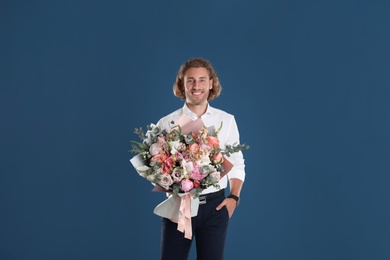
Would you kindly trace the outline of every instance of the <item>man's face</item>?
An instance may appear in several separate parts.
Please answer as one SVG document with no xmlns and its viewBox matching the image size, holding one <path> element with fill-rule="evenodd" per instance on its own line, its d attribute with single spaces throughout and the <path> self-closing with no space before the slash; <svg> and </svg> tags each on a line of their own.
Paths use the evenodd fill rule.
<svg viewBox="0 0 390 260">
<path fill-rule="evenodd" d="M 206 68 L 201 67 L 199 68 L 191 68 L 187 70 L 184 76 L 184 86 L 186 101 L 187 104 L 193 105 L 197 105 L 206 104 L 208 96 L 209 96 L 209 92 L 212 88 L 213 84 L 213 80 L 209 78 L 209 74 Z"/>
</svg>

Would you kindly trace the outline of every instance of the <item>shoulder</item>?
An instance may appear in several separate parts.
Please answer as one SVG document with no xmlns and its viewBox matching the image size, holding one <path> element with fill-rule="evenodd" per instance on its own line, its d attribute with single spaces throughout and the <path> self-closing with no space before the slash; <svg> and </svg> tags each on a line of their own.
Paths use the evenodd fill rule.
<svg viewBox="0 0 390 260">
<path fill-rule="evenodd" d="M 160 121 L 164 121 L 169 120 L 172 118 L 180 117 L 182 114 L 182 108 L 180 108 L 176 110 L 165 116 L 160 119 Z"/>
<path fill-rule="evenodd" d="M 171 122 L 173 121 L 174 122 L 178 120 L 182 114 L 182 108 L 180 108 L 163 117 L 157 122 L 157 124 L 160 128 L 165 129 L 167 130 L 171 128 L 172 124 Z"/>
<path fill-rule="evenodd" d="M 232 119 L 230 120 L 234 119 L 234 115 L 225 111 L 224 110 L 212 107 L 210 107 L 210 111 L 213 116 L 220 117 L 224 119 Z"/>
<path fill-rule="evenodd" d="M 232 128 L 236 128 L 237 126 L 236 122 L 235 117 L 234 115 L 224 110 L 212 107 L 210 107 L 208 111 L 208 115 L 204 117 L 202 117 L 204 123 L 208 126 L 212 126 L 212 125 L 217 129 L 219 129 L 221 125 L 223 125 L 222 130 L 222 132 L 226 132 L 228 133 Z"/>
</svg>

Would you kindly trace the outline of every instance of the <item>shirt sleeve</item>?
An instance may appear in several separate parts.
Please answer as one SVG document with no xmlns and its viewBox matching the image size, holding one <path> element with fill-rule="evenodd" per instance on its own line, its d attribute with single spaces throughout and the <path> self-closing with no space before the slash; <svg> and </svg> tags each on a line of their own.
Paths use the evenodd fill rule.
<svg viewBox="0 0 390 260">
<path fill-rule="evenodd" d="M 244 161 L 243 154 L 240 150 L 239 152 L 233 153 L 228 157 L 226 157 L 233 165 L 232 169 L 227 174 L 229 181 L 231 178 L 235 178 L 239 179 L 244 182 L 245 180 L 245 165 Z M 230 122 L 227 134 L 226 143 L 226 145 L 231 145 L 240 144 L 239 137 L 239 133 L 237 125 L 234 116 L 232 116 Z"/>
</svg>

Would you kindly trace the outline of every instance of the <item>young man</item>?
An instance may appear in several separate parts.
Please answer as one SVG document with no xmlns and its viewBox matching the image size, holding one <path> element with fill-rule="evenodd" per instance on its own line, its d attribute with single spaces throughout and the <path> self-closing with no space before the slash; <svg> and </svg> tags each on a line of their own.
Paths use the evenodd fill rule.
<svg viewBox="0 0 390 260">
<path fill-rule="evenodd" d="M 222 128 L 218 135 L 221 146 L 239 144 L 239 133 L 234 116 L 210 106 L 209 101 L 219 96 L 221 89 L 218 77 L 209 61 L 201 58 L 189 59 L 182 65 L 177 75 L 173 90 L 175 96 L 185 100 L 184 106 L 159 120 L 157 124 L 160 128 L 168 131 L 173 127 L 172 122 L 176 122 L 184 113 L 193 120 L 201 118 L 205 126 L 219 128 L 222 121 Z M 192 217 L 192 232 L 196 240 L 197 259 L 206 260 L 216 260 L 223 259 L 225 242 L 229 220 L 237 206 L 245 177 L 243 153 L 232 153 L 228 159 L 234 166 L 219 182 L 221 190 L 211 187 L 204 190 L 199 197 L 201 202 L 197 216 Z M 188 258 L 192 240 L 186 239 L 181 231 L 177 231 L 177 223 L 163 217 L 161 235 L 161 260 L 184 260 Z M 229 185 L 231 190 L 226 198 L 224 189 Z"/>
</svg>

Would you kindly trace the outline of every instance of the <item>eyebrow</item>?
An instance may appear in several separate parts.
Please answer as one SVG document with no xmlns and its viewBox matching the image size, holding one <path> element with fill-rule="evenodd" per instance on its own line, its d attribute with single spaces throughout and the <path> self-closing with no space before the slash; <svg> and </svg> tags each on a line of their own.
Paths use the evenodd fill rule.
<svg viewBox="0 0 390 260">
<path fill-rule="evenodd" d="M 202 79 L 206 79 L 209 77 L 205 76 L 201 76 L 198 78 Z M 188 79 L 195 79 L 195 77 L 188 77 Z"/>
</svg>

